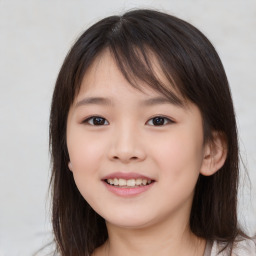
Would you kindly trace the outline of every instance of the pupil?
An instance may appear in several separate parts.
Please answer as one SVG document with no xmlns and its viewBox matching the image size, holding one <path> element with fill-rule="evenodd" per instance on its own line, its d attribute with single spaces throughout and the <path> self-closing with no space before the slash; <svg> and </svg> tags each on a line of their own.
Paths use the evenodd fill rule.
<svg viewBox="0 0 256 256">
<path fill-rule="evenodd" d="M 153 124 L 156 125 L 163 125 L 164 123 L 164 118 L 160 117 L 157 117 L 153 119 Z"/>
<path fill-rule="evenodd" d="M 104 119 L 99 117 L 95 117 L 93 120 L 93 124 L 96 125 L 104 125 Z"/>
</svg>

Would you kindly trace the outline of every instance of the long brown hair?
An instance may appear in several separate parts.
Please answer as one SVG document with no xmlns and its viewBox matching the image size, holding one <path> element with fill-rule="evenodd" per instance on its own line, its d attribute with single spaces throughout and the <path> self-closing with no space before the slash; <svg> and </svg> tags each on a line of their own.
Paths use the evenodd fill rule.
<svg viewBox="0 0 256 256">
<path fill-rule="evenodd" d="M 228 150 L 227 158 L 223 167 L 213 175 L 208 177 L 200 175 L 195 188 L 195 192 L 190 219 L 190 228 L 195 235 L 210 240 L 216 240 L 231 243 L 240 232 L 237 223 L 237 193 L 239 169 L 239 156 L 236 123 L 232 100 L 227 78 L 223 67 L 218 55 L 210 42 L 198 29 L 186 22 L 173 16 L 153 10 L 133 10 L 121 16 L 113 16 L 105 18 L 92 26 L 81 35 L 66 57 L 58 76 L 52 100 L 50 120 L 50 142 L 52 161 L 52 176 L 51 180 L 52 192 L 52 221 L 57 251 L 64 256 L 82 256 L 91 254 L 93 250 L 102 244 L 107 240 L 108 235 L 104 219 L 95 212 L 81 195 L 76 187 L 72 173 L 68 168 L 69 157 L 66 142 L 66 125 L 69 109 L 80 88 L 82 77 L 93 61 L 104 49 L 109 49 L 122 73 L 132 86 L 139 88 L 137 81 L 144 81 L 151 87 L 173 100 L 179 101 L 172 92 L 169 85 L 164 84 L 156 77 L 150 57 L 152 53 L 156 57 L 163 72 L 175 90 L 179 91 L 183 97 L 197 105 L 201 112 L 204 124 L 204 134 L 205 140 L 211 140 L 212 131 L 220 132 L 226 138 Z"/>
</svg>

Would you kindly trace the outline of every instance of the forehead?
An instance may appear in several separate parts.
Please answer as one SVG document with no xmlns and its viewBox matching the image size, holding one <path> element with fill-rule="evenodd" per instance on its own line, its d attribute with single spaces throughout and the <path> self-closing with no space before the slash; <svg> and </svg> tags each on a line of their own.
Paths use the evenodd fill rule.
<svg viewBox="0 0 256 256">
<path fill-rule="evenodd" d="M 173 84 L 170 83 L 162 71 L 158 62 L 154 55 L 150 53 L 150 58 L 152 69 L 150 75 L 157 79 L 158 85 L 152 84 L 147 83 L 143 77 L 138 77 L 133 74 L 131 70 L 127 70 L 123 71 L 118 65 L 116 60 L 111 52 L 107 49 L 98 56 L 95 59 L 86 71 L 83 77 L 79 92 L 75 100 L 76 102 L 80 100 L 83 95 L 93 93 L 98 93 L 102 95 L 107 94 L 116 94 L 123 85 L 125 85 L 127 92 L 139 95 L 150 96 L 164 96 L 172 102 L 178 105 L 182 106 L 186 106 L 186 100 L 176 88 Z M 162 92 L 165 90 L 165 93 Z"/>
<path fill-rule="evenodd" d="M 98 89 L 104 89 L 109 82 L 113 79 L 113 75 L 117 80 L 118 76 L 120 80 L 121 76 L 120 71 L 115 62 L 114 59 L 108 50 L 106 50 L 98 56 L 95 59 L 86 71 L 83 77 L 81 85 L 80 92 L 85 92 Z"/>
</svg>

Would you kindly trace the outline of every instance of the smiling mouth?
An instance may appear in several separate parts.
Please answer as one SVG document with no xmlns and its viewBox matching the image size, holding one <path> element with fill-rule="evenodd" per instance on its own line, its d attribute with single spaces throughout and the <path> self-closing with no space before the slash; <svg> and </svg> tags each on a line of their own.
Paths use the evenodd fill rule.
<svg viewBox="0 0 256 256">
<path fill-rule="evenodd" d="M 105 179 L 104 181 L 108 184 L 116 187 L 129 188 L 137 187 L 146 186 L 152 183 L 155 180 L 145 179 L 140 179 L 142 178 L 134 179 L 129 179 L 127 180 L 122 178 L 118 179 L 119 178 L 115 178 L 113 179 Z"/>
</svg>

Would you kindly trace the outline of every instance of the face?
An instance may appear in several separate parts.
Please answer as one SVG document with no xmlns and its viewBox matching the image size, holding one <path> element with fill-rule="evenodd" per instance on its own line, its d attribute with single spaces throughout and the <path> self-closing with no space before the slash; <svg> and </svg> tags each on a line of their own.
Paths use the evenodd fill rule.
<svg viewBox="0 0 256 256">
<path fill-rule="evenodd" d="M 159 93 L 142 84 L 143 92 L 132 87 L 123 76 L 109 53 L 105 52 L 102 56 L 98 57 L 85 74 L 80 91 L 69 111 L 67 126 L 67 145 L 71 163 L 70 167 L 79 191 L 92 208 L 110 224 L 125 227 L 144 227 L 168 220 L 188 221 L 195 187 L 203 162 L 204 152 L 202 117 L 198 108 L 189 102 L 184 106 L 178 106 L 168 100 Z"/>
</svg>

